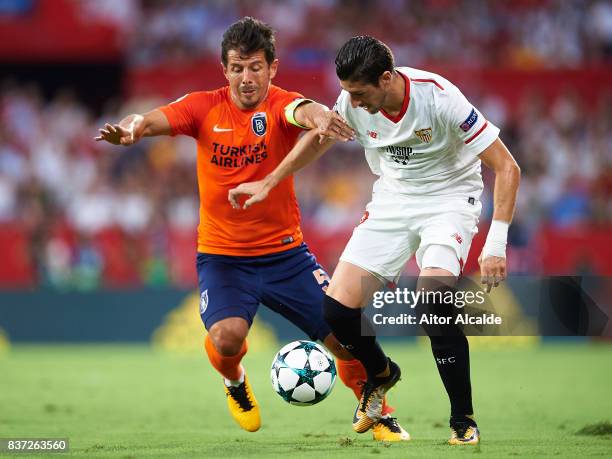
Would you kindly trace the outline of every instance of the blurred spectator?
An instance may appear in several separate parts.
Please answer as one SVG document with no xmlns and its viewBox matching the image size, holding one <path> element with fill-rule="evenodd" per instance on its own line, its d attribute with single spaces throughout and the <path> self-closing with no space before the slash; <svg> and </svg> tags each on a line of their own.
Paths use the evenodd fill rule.
<svg viewBox="0 0 612 459">
<path fill-rule="evenodd" d="M 84 106 L 68 93 L 62 92 L 45 104 L 34 87 L 7 86 L 0 94 L 0 222 L 20 222 L 30 241 L 30 257 L 41 282 L 63 287 L 89 289 L 101 285 L 109 271 L 128 274 L 114 276 L 113 285 L 131 285 L 135 282 L 149 285 L 188 284 L 192 279 L 188 269 L 176 269 L 177 261 L 190 266 L 198 218 L 194 144 L 190 139 L 161 137 L 125 149 L 94 143 L 82 133 L 93 135 L 98 124 Z M 502 128 L 502 136 L 522 167 L 523 177 L 511 242 L 516 248 L 529 246 L 531 236 L 544 225 L 571 226 L 590 223 L 608 224 L 612 221 L 611 190 L 612 179 L 610 107 L 604 98 L 600 109 L 587 111 L 573 93 L 566 93 L 549 106 L 532 94 L 526 94 L 518 113 L 510 116 L 501 100 L 484 94 L 485 105 Z M 325 156 L 298 174 L 295 184 L 302 208 L 304 227 L 317 229 L 318 235 L 346 235 L 357 222 L 367 201 L 374 177 L 367 169 L 360 146 L 350 143 L 336 146 Z M 483 219 L 490 218 L 490 186 L 485 193 Z M 130 100 L 110 119 L 118 119 L 139 101 Z M 335 263 L 334 255 L 320 254 L 328 264 Z M 188 260 L 173 259 L 175 253 L 190 254 Z M 37 129 L 23 130 L 24 123 Z M 484 179 L 490 182 L 492 176 L 487 172 Z"/>
<path fill-rule="evenodd" d="M 126 149 L 91 141 L 102 121 L 117 120 L 127 113 L 145 111 L 164 102 L 151 99 L 131 99 L 111 104 L 99 119 L 68 90 L 62 90 L 45 102 L 37 85 L 4 82 L 0 90 L 0 228 L 17 226 L 27 240 L 27 256 L 39 283 L 64 288 L 92 289 L 100 286 L 173 285 L 192 287 L 195 281 L 194 258 L 195 236 L 199 216 L 195 163 L 195 143 L 190 139 L 164 137 L 146 140 Z M 278 29 L 278 52 L 287 67 L 329 66 L 337 48 L 354 33 L 370 33 L 390 43 L 398 62 L 418 67 L 443 63 L 477 67 L 566 68 L 609 63 L 612 58 L 612 3 L 602 0 L 518 0 L 512 3 L 477 0 L 359 0 L 258 1 L 255 5 L 247 1 L 145 0 L 140 1 L 112 1 L 88 20 L 115 21 L 127 37 L 128 62 L 133 65 L 154 65 L 201 58 L 219 62 L 219 40 L 227 25 L 246 13 L 256 15 Z M 605 227 L 612 223 L 612 106 L 610 94 L 601 94 L 597 107 L 586 107 L 579 94 L 568 90 L 552 101 L 539 94 L 524 92 L 516 110 L 495 94 L 485 93 L 470 97 L 490 120 L 502 128 L 501 136 L 519 162 L 523 172 L 515 220 L 509 235 L 511 249 L 520 254 L 513 268 L 525 272 L 541 269 L 535 237 L 548 227 L 568 229 L 589 225 Z M 360 147 L 354 143 L 336 145 L 328 154 L 296 175 L 296 189 L 301 205 L 305 233 L 322 263 L 331 271 L 344 244 L 363 211 L 375 179 L 367 167 Z M 492 212 L 491 173 L 483 171 L 488 186 L 483 196 L 483 222 L 489 220 Z M 84 12 L 96 10 L 98 2 L 80 2 Z"/>
<path fill-rule="evenodd" d="M 482 65 L 561 68 L 578 66 L 588 62 L 607 62 L 612 56 L 612 5 L 606 0 L 525 0 L 510 2 L 494 2 L 483 0 L 363 0 L 358 2 L 342 0 L 295 0 L 287 1 L 263 0 L 256 2 L 218 0 L 205 2 L 194 0 L 142 0 L 142 18 L 135 30 L 136 38 L 131 50 L 132 62 L 140 65 L 202 57 L 219 59 L 219 41 L 225 26 L 240 16 L 253 15 L 273 25 L 278 31 L 278 55 L 294 65 L 321 65 L 327 63 L 346 39 L 358 32 L 375 35 L 395 49 L 397 60 L 418 67 L 440 64 Z"/>
</svg>

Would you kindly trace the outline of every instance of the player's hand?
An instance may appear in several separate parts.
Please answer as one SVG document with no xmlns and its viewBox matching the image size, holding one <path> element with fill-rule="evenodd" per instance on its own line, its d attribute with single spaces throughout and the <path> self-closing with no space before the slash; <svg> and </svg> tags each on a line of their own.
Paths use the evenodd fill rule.
<svg viewBox="0 0 612 459">
<path fill-rule="evenodd" d="M 243 204 L 242 209 L 247 209 L 251 206 L 266 199 L 272 187 L 269 180 L 265 179 L 264 180 L 242 183 L 237 187 L 228 191 L 228 200 L 234 209 L 241 209 L 239 201 L 241 196 L 245 195 L 249 197 Z"/>
<path fill-rule="evenodd" d="M 482 252 L 478 259 L 481 270 L 481 283 L 486 285 L 486 290 L 488 294 L 493 287 L 497 287 L 501 281 L 505 280 L 506 276 L 506 259 L 504 258 L 490 255 L 483 259 Z"/>
<path fill-rule="evenodd" d="M 319 136 L 319 142 L 320 144 L 324 143 L 327 138 L 329 138 L 346 142 L 354 139 L 356 133 L 348 124 L 336 111 L 326 111 L 320 116 L 315 119 Z"/>
<path fill-rule="evenodd" d="M 144 131 L 143 124 L 144 117 L 140 115 L 131 115 L 122 120 L 120 124 L 112 124 L 106 123 L 104 128 L 99 129 L 100 135 L 93 139 L 97 141 L 106 141 L 115 145 L 122 145 L 127 146 L 135 143 L 142 137 L 143 129 Z"/>
</svg>

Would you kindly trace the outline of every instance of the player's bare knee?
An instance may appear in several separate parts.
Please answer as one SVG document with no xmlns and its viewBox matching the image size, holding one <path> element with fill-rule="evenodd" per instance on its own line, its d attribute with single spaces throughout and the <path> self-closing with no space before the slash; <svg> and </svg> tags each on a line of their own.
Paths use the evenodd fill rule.
<svg viewBox="0 0 612 459">
<path fill-rule="evenodd" d="M 348 308 L 361 308 L 365 306 L 375 291 L 381 287 L 381 281 L 371 273 L 357 266 L 345 261 L 340 261 L 326 291 L 326 294 Z"/>
<path fill-rule="evenodd" d="M 443 286 L 450 287 L 456 286 L 457 278 L 450 271 L 439 268 L 430 267 L 421 269 L 417 284 L 417 289 L 426 291 L 431 290 L 435 290 Z"/>
<path fill-rule="evenodd" d="M 209 331 L 209 335 L 216 350 L 223 356 L 232 356 L 238 354 L 242 348 L 245 339 L 248 333 L 248 325 L 244 320 L 245 326 L 244 326 L 239 322 L 226 320 L 215 323 Z"/>
<path fill-rule="evenodd" d="M 423 289 L 435 288 L 439 285 L 454 286 L 461 271 L 461 264 L 455 249 L 449 246 L 440 244 L 431 244 L 426 247 L 421 257 L 420 262 L 421 269 L 417 288 L 425 288 Z"/>
<path fill-rule="evenodd" d="M 420 270 L 420 276 L 431 277 L 440 276 L 455 277 L 453 273 L 445 269 L 437 267 L 427 267 Z"/>
<path fill-rule="evenodd" d="M 244 338 L 234 334 L 230 333 L 225 333 L 227 334 L 219 333 L 215 338 L 211 338 L 214 346 L 219 353 L 224 356 L 233 356 L 239 353 L 242 347 L 244 340 Z"/>
<path fill-rule="evenodd" d="M 325 292 L 327 296 L 328 296 L 343 304 L 345 299 L 347 295 L 346 291 L 340 287 L 332 286 L 334 285 L 330 284 Z"/>
<path fill-rule="evenodd" d="M 331 282 L 326 291 L 326 295 L 348 308 L 361 308 L 363 301 L 361 289 L 357 288 L 354 288 L 350 285 Z"/>
</svg>

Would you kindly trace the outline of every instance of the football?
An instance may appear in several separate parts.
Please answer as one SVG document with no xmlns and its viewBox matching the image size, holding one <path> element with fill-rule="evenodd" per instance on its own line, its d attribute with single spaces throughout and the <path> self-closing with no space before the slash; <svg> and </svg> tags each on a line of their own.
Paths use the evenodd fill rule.
<svg viewBox="0 0 612 459">
<path fill-rule="evenodd" d="M 318 403 L 323 400 L 332 392 L 336 379 L 336 368 L 333 358 L 328 351 L 315 342 L 301 340 L 292 342 L 282 347 L 273 360 L 271 370 L 271 379 L 274 390 L 287 402 L 293 405 L 308 406 Z"/>
</svg>

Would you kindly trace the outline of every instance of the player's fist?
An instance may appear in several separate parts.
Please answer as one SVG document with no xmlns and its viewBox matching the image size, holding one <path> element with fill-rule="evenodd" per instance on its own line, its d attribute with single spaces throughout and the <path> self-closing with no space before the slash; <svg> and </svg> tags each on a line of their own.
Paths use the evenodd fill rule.
<svg viewBox="0 0 612 459">
<path fill-rule="evenodd" d="M 481 270 L 481 283 L 486 285 L 486 290 L 488 294 L 493 287 L 497 287 L 501 281 L 505 280 L 506 276 L 506 258 L 489 255 L 484 258 L 482 252 L 478 259 Z"/>
<path fill-rule="evenodd" d="M 355 136 L 355 132 L 341 116 L 337 112 L 328 110 L 315 119 L 319 136 L 319 143 L 323 143 L 328 138 L 344 141 L 354 140 Z"/>
<path fill-rule="evenodd" d="M 144 130 L 143 125 L 144 117 L 141 115 L 130 115 L 122 120 L 119 124 L 112 124 L 106 123 L 104 128 L 99 129 L 100 135 L 94 138 L 97 141 L 106 141 L 115 145 L 131 145 L 138 141 L 142 136 Z"/>
</svg>

